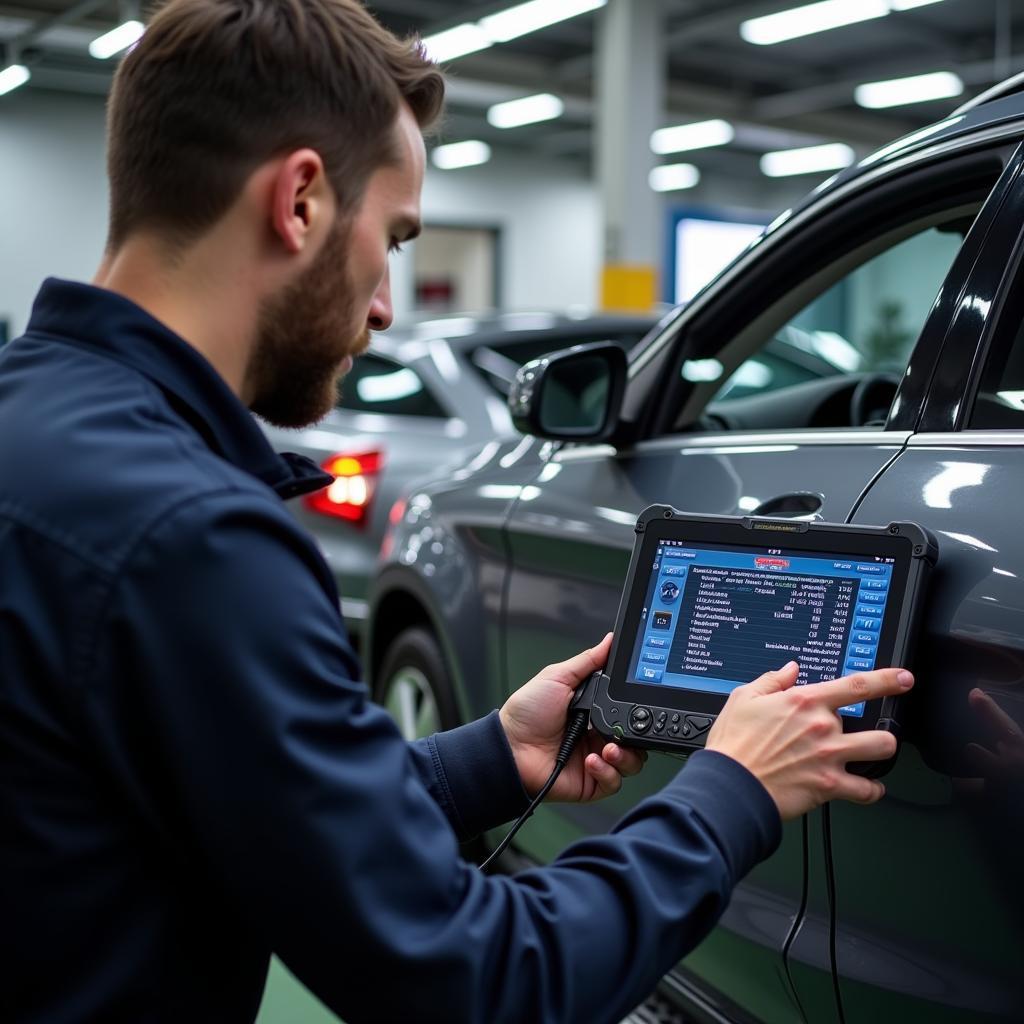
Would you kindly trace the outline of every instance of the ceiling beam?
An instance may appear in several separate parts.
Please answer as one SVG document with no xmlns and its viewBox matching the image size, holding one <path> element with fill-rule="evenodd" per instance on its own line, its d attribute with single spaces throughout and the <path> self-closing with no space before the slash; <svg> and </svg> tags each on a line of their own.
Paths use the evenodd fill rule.
<svg viewBox="0 0 1024 1024">
<path fill-rule="evenodd" d="M 854 79 L 825 82 L 802 89 L 781 93 L 754 101 L 751 107 L 752 116 L 772 120 L 792 118 L 813 113 L 819 113 L 852 104 L 855 89 L 861 83 L 907 77 L 937 70 L 933 65 L 920 65 L 916 68 L 905 63 L 884 66 L 873 66 Z M 1005 77 L 996 69 L 993 59 L 960 64 L 951 64 L 943 68 L 957 74 L 967 86 L 991 85 Z M 1024 53 L 1010 56 L 1009 61 L 1012 69 L 1024 70 Z"/>
<path fill-rule="evenodd" d="M 48 31 L 66 25 L 72 24 L 89 15 L 95 10 L 108 4 L 110 0 L 80 0 L 69 8 L 50 17 L 41 19 L 25 31 L 9 40 L 6 44 L 10 51 L 17 52 L 29 46 Z"/>
</svg>

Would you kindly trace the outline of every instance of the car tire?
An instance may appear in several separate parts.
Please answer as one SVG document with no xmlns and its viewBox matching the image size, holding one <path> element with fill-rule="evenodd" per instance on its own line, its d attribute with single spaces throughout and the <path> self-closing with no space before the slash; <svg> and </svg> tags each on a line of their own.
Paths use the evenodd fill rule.
<svg viewBox="0 0 1024 1024">
<path fill-rule="evenodd" d="M 426 628 L 414 627 L 401 632 L 386 650 L 374 687 L 374 699 L 392 714 L 406 740 L 417 739 L 440 730 L 452 729 L 460 723 L 450 675 L 435 637 Z"/>
<path fill-rule="evenodd" d="M 455 700 L 451 677 L 436 638 L 429 630 L 416 626 L 400 633 L 386 651 L 374 684 L 373 698 L 392 714 L 406 740 L 417 739 L 437 731 L 455 728 L 461 723 Z M 480 836 L 461 844 L 460 855 L 469 862 L 481 863 L 490 852 L 484 837 Z"/>
</svg>

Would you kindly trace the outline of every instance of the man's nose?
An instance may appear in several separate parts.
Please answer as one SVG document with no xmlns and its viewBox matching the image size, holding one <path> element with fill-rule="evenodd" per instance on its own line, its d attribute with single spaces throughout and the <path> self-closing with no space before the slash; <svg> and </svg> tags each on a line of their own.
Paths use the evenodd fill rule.
<svg viewBox="0 0 1024 1024">
<path fill-rule="evenodd" d="M 388 329 L 393 321 L 393 312 L 390 285 L 390 270 L 387 269 L 371 303 L 368 316 L 368 327 L 374 331 L 383 331 Z"/>
</svg>

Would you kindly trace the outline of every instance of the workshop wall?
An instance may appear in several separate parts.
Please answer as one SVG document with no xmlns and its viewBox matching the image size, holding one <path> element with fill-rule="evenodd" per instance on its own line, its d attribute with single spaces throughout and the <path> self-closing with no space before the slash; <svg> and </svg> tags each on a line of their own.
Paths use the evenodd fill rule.
<svg viewBox="0 0 1024 1024">
<path fill-rule="evenodd" d="M 105 177 L 104 100 L 99 97 L 51 93 L 28 88 L 5 97 L 0 107 L 0 319 L 8 319 L 12 337 L 24 331 L 33 298 L 46 275 L 88 280 L 95 274 L 105 241 L 108 203 Z"/>
</svg>

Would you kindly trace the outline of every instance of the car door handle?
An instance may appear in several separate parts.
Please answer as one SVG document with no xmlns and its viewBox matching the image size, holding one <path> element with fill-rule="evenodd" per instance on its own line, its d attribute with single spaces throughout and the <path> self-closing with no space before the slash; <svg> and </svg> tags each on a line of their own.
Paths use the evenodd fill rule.
<svg viewBox="0 0 1024 1024">
<path fill-rule="evenodd" d="M 793 492 L 765 500 L 747 514 L 754 516 L 821 519 L 820 511 L 824 502 L 824 495 L 812 492 Z"/>
</svg>

